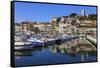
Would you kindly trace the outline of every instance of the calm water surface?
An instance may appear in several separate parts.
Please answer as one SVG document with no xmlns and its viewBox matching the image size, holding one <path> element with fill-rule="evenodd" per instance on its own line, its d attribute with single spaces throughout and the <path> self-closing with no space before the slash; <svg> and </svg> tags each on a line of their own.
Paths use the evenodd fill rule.
<svg viewBox="0 0 100 68">
<path fill-rule="evenodd" d="M 85 51 L 79 48 L 91 48 L 93 47 L 89 44 L 85 46 L 86 45 L 80 45 L 76 43 L 78 43 L 81 41 L 78 39 L 74 39 L 76 40 L 67 41 L 64 43 L 60 45 L 56 45 L 45 47 L 36 47 L 32 49 L 34 50 L 30 51 L 16 51 L 16 54 L 19 54 L 15 56 L 15 65 L 18 66 L 22 66 L 33 65 L 48 64 L 52 64 L 67 63 L 82 62 L 90 62 L 94 61 L 93 62 L 97 61 L 96 56 L 96 51 L 92 50 L 94 51 L 90 50 L 92 51 Z"/>
</svg>

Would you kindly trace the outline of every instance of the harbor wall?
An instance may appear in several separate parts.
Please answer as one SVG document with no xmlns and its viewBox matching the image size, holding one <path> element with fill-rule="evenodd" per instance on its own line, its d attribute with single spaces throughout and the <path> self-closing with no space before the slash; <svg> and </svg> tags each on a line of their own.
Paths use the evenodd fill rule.
<svg viewBox="0 0 100 68">
<path fill-rule="evenodd" d="M 90 42 L 97 48 L 97 43 L 96 38 L 93 38 L 89 36 L 86 36 L 86 39 Z"/>
</svg>

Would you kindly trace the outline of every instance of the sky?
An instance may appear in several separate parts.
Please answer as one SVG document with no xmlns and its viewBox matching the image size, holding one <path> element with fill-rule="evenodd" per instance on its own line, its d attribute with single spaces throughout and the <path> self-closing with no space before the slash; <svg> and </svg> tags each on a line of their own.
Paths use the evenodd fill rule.
<svg viewBox="0 0 100 68">
<path fill-rule="evenodd" d="M 66 5 L 52 4 L 48 4 L 38 3 L 34 3 L 20 2 L 15 2 L 14 11 L 15 15 L 14 19 L 15 17 L 15 22 L 20 23 L 18 22 L 24 21 L 39 22 L 49 22 L 52 16 L 53 17 L 57 17 L 66 16 L 72 13 L 76 13 L 80 15 L 81 15 L 81 11 L 83 8 L 86 12 L 86 14 L 96 14 L 96 7 L 90 6 L 80 6 L 70 5 Z"/>
</svg>

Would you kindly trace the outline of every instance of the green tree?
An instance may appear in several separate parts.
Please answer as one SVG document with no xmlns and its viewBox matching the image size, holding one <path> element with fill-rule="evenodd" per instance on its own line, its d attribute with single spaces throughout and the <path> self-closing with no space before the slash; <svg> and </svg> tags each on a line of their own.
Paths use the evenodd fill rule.
<svg viewBox="0 0 100 68">
<path fill-rule="evenodd" d="M 78 15 L 79 14 L 73 13 L 72 13 L 68 16 L 74 17 Z"/>
<path fill-rule="evenodd" d="M 39 33 L 40 31 L 38 27 L 36 27 L 32 30 L 36 33 Z"/>
<path fill-rule="evenodd" d="M 88 19 L 92 20 L 96 20 L 97 19 L 97 15 L 95 14 L 89 14 Z"/>
</svg>

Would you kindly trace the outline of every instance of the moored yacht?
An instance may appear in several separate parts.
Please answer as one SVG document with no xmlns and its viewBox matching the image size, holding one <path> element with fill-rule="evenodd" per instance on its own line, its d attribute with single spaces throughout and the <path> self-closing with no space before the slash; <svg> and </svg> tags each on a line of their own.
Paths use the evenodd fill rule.
<svg viewBox="0 0 100 68">
<path fill-rule="evenodd" d="M 15 42 L 15 44 L 13 45 L 15 45 L 14 49 L 17 50 L 31 50 L 32 48 L 32 43 L 30 42 L 24 42 L 20 41 L 22 42 Z"/>
<path fill-rule="evenodd" d="M 26 42 L 26 38 L 21 36 L 15 36 L 15 37 L 14 50 L 31 50 L 32 48 L 32 43 L 27 41 Z"/>
<path fill-rule="evenodd" d="M 29 38 L 28 37 L 27 41 L 32 43 L 33 47 L 38 46 L 43 46 L 46 41 L 43 39 L 39 37 L 35 37 L 33 36 Z"/>
</svg>

